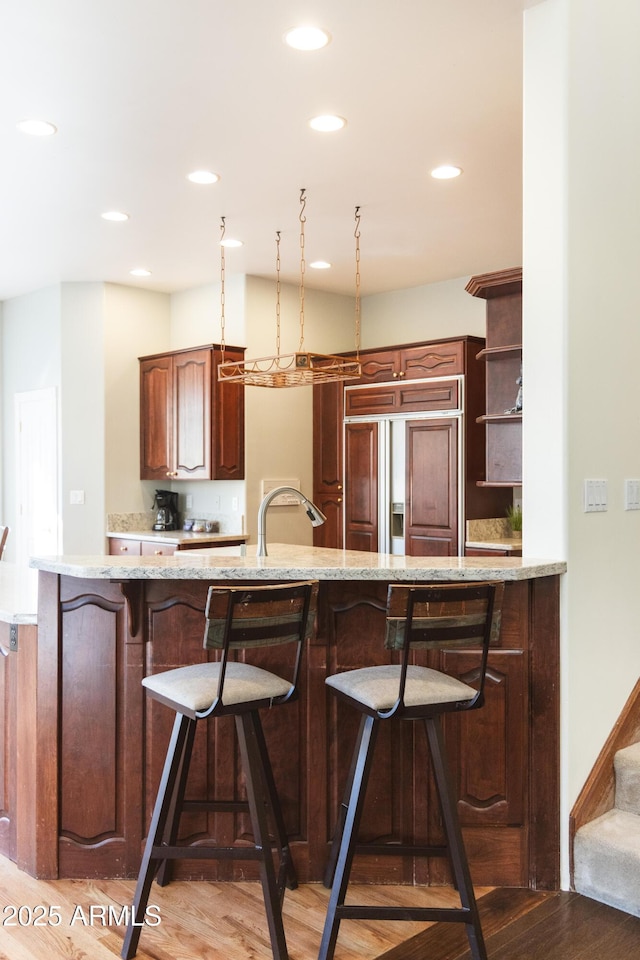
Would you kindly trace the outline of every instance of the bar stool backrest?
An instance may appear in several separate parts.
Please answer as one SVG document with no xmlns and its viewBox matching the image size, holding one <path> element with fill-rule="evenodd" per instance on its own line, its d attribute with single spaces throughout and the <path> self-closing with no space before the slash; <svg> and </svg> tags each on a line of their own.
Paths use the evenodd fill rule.
<svg viewBox="0 0 640 960">
<path fill-rule="evenodd" d="M 228 654 L 231 650 L 271 646 L 287 643 L 296 643 L 291 684 L 291 696 L 297 684 L 303 643 L 312 635 L 316 619 L 318 586 L 318 581 L 305 581 L 285 584 L 243 587 L 209 587 L 205 613 L 206 621 L 203 645 L 208 649 L 217 649 L 222 652 L 218 695 L 221 699 Z"/>
<path fill-rule="evenodd" d="M 476 706 L 482 697 L 488 652 L 491 641 L 499 638 L 504 582 L 475 582 L 461 584 L 423 585 L 390 584 L 388 592 L 385 648 L 392 650 L 401 650 L 403 654 L 400 687 L 400 703 L 403 699 L 406 674 L 411 649 L 434 649 L 446 647 L 478 646 L 482 652 L 477 696 L 465 708 Z"/>
</svg>

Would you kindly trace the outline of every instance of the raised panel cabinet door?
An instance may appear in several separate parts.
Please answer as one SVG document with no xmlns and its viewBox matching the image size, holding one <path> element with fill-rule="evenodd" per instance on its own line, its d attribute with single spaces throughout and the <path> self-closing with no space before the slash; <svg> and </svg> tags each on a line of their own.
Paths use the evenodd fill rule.
<svg viewBox="0 0 640 960">
<path fill-rule="evenodd" d="M 140 475 L 141 479 L 159 480 L 166 481 L 173 469 L 173 364 L 171 356 L 164 355 L 141 360 L 140 365 Z"/>
<path fill-rule="evenodd" d="M 213 450 L 212 479 L 224 480 L 245 479 L 245 408 L 244 385 L 234 382 L 219 382 L 217 378 L 217 368 L 222 356 L 221 351 L 216 348 L 214 352 L 213 390 L 214 394 L 213 411 Z M 244 349 L 226 347 L 224 356 L 226 361 L 242 361 L 244 357 Z"/>
<path fill-rule="evenodd" d="M 173 357 L 174 399 L 173 419 L 174 427 L 174 449 L 175 479 L 210 479 L 211 473 L 212 350 L 207 349 L 178 353 Z"/>
<path fill-rule="evenodd" d="M 341 549 L 343 544 L 343 517 L 344 513 L 342 496 L 328 495 L 321 490 L 314 494 L 313 500 L 326 517 L 325 523 L 320 526 L 313 528 L 313 546 Z"/>
<path fill-rule="evenodd" d="M 399 351 L 399 376 L 404 379 L 416 379 L 446 376 L 463 373 L 463 341 L 444 342 L 428 344 L 405 348 Z"/>
<path fill-rule="evenodd" d="M 337 382 L 316 385 L 313 389 L 313 468 L 314 490 L 334 495 L 343 491 L 342 433 L 343 407 L 343 382 Z"/>
<path fill-rule="evenodd" d="M 345 476 L 347 480 L 345 494 L 345 548 L 373 552 L 378 550 L 378 424 L 374 422 L 346 423 L 345 430 Z"/>
<path fill-rule="evenodd" d="M 405 537 L 405 550 L 409 556 L 452 556 L 458 553 L 458 418 L 441 418 L 406 421 L 406 487 L 407 495 Z"/>
<path fill-rule="evenodd" d="M 2 623 L 0 634 L 0 855 L 16 860 L 16 770 L 17 742 L 17 651 L 10 651 L 9 625 Z"/>
</svg>

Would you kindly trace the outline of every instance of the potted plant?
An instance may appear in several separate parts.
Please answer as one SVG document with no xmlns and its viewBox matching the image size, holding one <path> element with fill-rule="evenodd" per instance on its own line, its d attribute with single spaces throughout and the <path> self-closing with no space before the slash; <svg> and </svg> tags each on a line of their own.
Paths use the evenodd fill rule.
<svg viewBox="0 0 640 960">
<path fill-rule="evenodd" d="M 522 530 L 522 510 L 520 505 L 516 506 L 512 505 L 507 508 L 506 515 L 511 528 L 512 534 L 515 535 L 521 536 Z"/>
</svg>

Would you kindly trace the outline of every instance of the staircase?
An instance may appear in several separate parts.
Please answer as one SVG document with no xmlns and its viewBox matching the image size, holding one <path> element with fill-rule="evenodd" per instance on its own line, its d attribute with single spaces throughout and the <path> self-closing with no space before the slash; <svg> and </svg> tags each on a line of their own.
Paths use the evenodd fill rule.
<svg viewBox="0 0 640 960">
<path fill-rule="evenodd" d="M 613 809 L 580 827 L 574 835 L 574 885 L 577 892 L 638 917 L 640 913 L 640 741 L 617 751 L 614 757 L 615 781 L 615 803 Z"/>
</svg>

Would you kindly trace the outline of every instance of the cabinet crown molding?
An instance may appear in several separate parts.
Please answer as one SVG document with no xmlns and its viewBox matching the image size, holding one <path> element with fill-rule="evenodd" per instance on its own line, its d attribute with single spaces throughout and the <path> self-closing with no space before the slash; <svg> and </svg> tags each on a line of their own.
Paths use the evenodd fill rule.
<svg viewBox="0 0 640 960">
<path fill-rule="evenodd" d="M 465 288 L 470 295 L 481 298 L 486 299 L 521 293 L 522 289 L 522 267 L 517 267 L 471 277 Z"/>
</svg>

